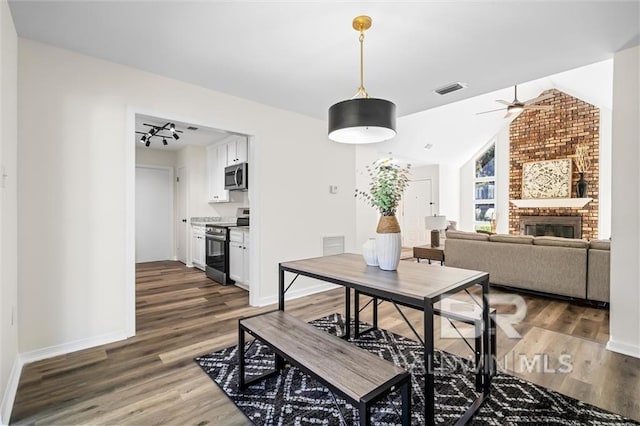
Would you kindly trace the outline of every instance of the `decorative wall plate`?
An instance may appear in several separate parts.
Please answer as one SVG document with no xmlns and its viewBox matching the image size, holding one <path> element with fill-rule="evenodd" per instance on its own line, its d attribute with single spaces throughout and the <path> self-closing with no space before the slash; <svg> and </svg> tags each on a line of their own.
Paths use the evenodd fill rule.
<svg viewBox="0 0 640 426">
<path fill-rule="evenodd" d="M 560 159 L 523 163 L 522 190 L 522 199 L 571 198 L 571 192 L 572 161 L 568 158 Z"/>
</svg>

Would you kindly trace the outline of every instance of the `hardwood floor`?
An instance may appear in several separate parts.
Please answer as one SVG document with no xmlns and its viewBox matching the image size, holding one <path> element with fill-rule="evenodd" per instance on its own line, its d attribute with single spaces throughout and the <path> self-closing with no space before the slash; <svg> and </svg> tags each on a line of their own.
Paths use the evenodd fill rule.
<svg viewBox="0 0 640 426">
<path fill-rule="evenodd" d="M 253 308 L 248 306 L 248 293 L 233 286 L 222 286 L 206 278 L 203 273 L 176 262 L 155 262 L 137 265 L 137 335 L 130 339 L 30 364 L 24 367 L 11 419 L 11 424 L 206 424 L 243 425 L 249 423 L 239 410 L 192 360 L 196 356 L 235 344 L 237 340 L 237 321 L 239 317 L 274 308 Z M 500 364 L 511 373 L 565 394 L 640 421 L 640 360 L 606 351 L 604 345 L 608 338 L 608 311 L 535 296 L 522 296 L 528 308 L 525 319 L 513 327 L 522 335 L 522 339 L 510 339 L 501 328 L 498 332 L 498 356 Z M 338 289 L 288 302 L 287 311 L 307 321 L 335 312 L 343 312 L 343 289 Z M 549 354 L 549 367 L 558 368 L 557 358 L 564 353 L 571 357 L 572 372 L 565 374 L 527 372 L 520 364 L 523 356 L 530 362 L 538 354 Z M 412 334 L 393 307 L 386 303 L 380 306 L 380 326 L 411 338 Z M 470 351 L 460 339 L 437 338 L 435 346 L 465 357 L 471 356 Z M 515 313 L 512 305 L 493 303 L 501 314 Z M 405 309 L 405 314 L 420 327 L 421 313 Z M 493 289 L 492 296 L 511 293 Z M 436 321 L 436 336 L 440 336 L 439 321 Z M 363 320 L 369 319 L 369 313 L 364 311 Z"/>
</svg>

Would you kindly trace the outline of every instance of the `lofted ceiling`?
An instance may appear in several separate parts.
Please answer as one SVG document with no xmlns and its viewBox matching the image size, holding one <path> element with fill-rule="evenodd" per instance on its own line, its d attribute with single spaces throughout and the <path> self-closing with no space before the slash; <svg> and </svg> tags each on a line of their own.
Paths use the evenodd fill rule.
<svg viewBox="0 0 640 426">
<path fill-rule="evenodd" d="M 329 106 L 354 94 L 358 85 L 359 71 L 358 35 L 350 26 L 356 15 L 367 14 L 373 18 L 373 26 L 365 35 L 365 85 L 370 95 L 391 100 L 397 104 L 399 116 L 410 120 L 422 112 L 461 104 L 462 100 L 482 95 L 488 96 L 469 109 L 447 111 L 458 118 L 477 122 L 474 112 L 495 108 L 494 98 L 512 99 L 512 86 L 612 58 L 613 52 L 639 44 L 640 38 L 640 3 L 636 1 L 374 1 L 181 1 L 9 0 L 10 6 L 19 36 L 122 64 L 287 110 L 326 120 Z M 445 145 L 445 136 L 403 137 L 400 125 L 398 140 L 412 145 L 415 152 L 430 139 Z M 455 144 L 452 149 L 433 150 L 425 162 L 437 161 L 461 153 Z M 456 81 L 465 83 L 468 88 L 443 96 L 434 93 L 434 89 Z M 484 133 L 456 135 L 457 141 L 474 140 L 465 150 L 485 141 Z M 481 118 L 494 133 L 502 126 L 501 117 L 488 114 Z M 457 128 L 473 128 L 457 122 Z M 380 145 L 384 151 L 393 141 Z M 536 95 L 522 93 L 525 99 Z M 538 84 L 535 89 L 546 89 Z"/>
</svg>

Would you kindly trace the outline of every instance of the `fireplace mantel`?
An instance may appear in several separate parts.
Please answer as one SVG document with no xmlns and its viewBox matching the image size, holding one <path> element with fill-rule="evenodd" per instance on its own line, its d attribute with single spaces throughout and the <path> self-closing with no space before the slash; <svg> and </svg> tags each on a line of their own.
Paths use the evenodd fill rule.
<svg viewBox="0 0 640 426">
<path fill-rule="evenodd" d="M 579 208 L 583 207 L 594 199 L 590 198 L 551 198 L 549 199 L 513 199 L 509 201 L 519 208 L 560 208 L 564 207 L 569 208 Z"/>
</svg>

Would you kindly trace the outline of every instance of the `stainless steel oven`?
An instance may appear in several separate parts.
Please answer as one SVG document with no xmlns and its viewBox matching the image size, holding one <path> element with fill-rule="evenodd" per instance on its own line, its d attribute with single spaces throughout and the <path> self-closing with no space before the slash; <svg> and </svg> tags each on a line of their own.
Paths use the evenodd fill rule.
<svg viewBox="0 0 640 426">
<path fill-rule="evenodd" d="M 215 225 L 207 224 L 205 236 L 206 244 L 206 266 L 205 271 L 207 276 L 221 284 L 225 285 L 235 283 L 228 278 L 229 264 L 229 242 L 228 235 L 229 225 Z"/>
<path fill-rule="evenodd" d="M 249 226 L 250 222 L 250 209 L 247 207 L 237 208 L 237 215 L 234 222 L 216 222 L 207 224 L 205 233 L 206 247 L 206 265 L 205 270 L 206 276 L 223 285 L 233 284 L 236 282 L 229 277 L 229 231 L 230 227 L 243 226 Z"/>
</svg>

